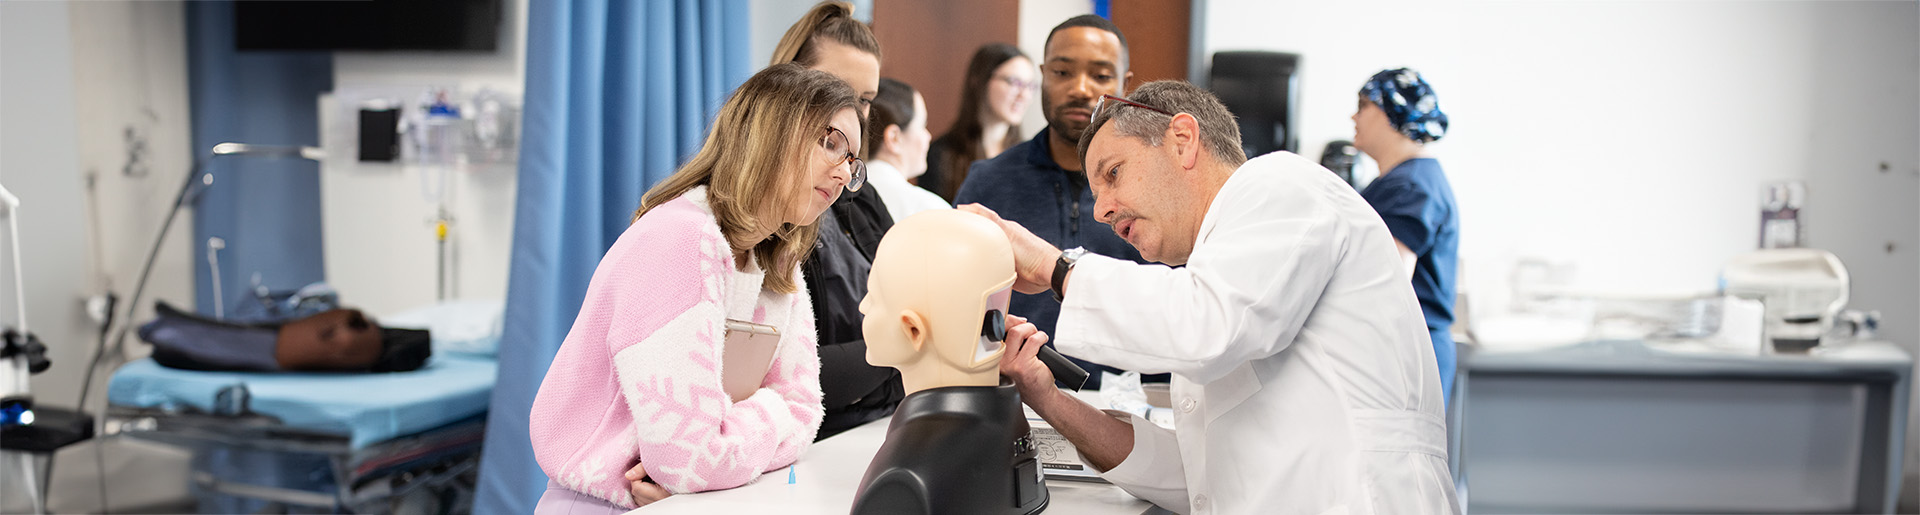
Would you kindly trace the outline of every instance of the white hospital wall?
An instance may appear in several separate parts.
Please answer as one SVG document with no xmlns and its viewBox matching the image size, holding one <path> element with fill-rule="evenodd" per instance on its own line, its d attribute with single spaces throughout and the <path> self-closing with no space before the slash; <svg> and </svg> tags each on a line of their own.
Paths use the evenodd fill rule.
<svg viewBox="0 0 1920 515">
<path fill-rule="evenodd" d="M 0 7 L 0 21 L 5 23 L 0 69 L 6 80 L 0 87 L 0 121 L 6 132 L 0 139 L 0 180 L 22 197 L 22 235 L 31 328 L 49 345 L 53 368 L 34 377 L 34 390 L 42 401 L 71 407 L 78 395 L 85 362 L 97 342 L 97 334 L 83 307 L 84 299 L 110 288 L 120 293 L 124 305 L 175 192 L 189 171 L 184 20 L 180 1 L 147 2 L 7 3 Z M 155 299 L 185 306 L 193 305 L 190 212 L 183 212 L 163 245 L 135 319 L 149 318 Z M 0 320 L 14 320 L 11 271 L 7 268 Z M 128 350 L 143 355 L 146 347 L 130 336 Z"/>
<path fill-rule="evenodd" d="M 183 5 L 178 1 L 142 2 L 0 2 L 0 181 L 22 198 L 21 236 L 30 328 L 47 343 L 53 368 L 33 378 L 33 391 L 40 403 L 71 408 L 77 397 L 86 360 L 96 343 L 96 331 L 83 310 L 82 299 L 112 288 L 125 302 L 174 192 L 190 168 Z M 114 509 L 163 506 L 185 499 L 185 455 L 175 450 L 132 442 L 114 442 L 105 459 L 112 476 Z M 193 306 L 190 213 L 182 213 L 157 259 L 137 319 L 149 318 L 153 300 Z M 58 455 L 49 503 L 54 512 L 98 511 L 93 445 L 69 447 Z M 10 243 L 1 243 L 0 321 L 16 322 Z M 25 497 L 7 494 L 0 511 L 19 512 Z M 147 347 L 130 337 L 129 354 L 144 355 Z M 90 396 L 103 399 L 105 371 Z M 144 142 L 144 153 L 132 152 Z"/>
<path fill-rule="evenodd" d="M 76 126 L 81 182 L 92 181 L 93 192 L 83 206 L 92 214 L 89 259 L 85 264 L 96 273 L 88 295 L 112 288 L 122 299 L 118 311 L 123 314 L 141 268 L 182 181 L 191 173 L 190 125 L 184 9 L 181 1 L 71 3 Z M 192 211 L 182 209 L 162 245 L 134 320 L 150 320 L 155 300 L 190 309 L 194 306 L 194 279 Z M 126 348 L 130 355 L 144 356 L 151 350 L 131 334 Z"/>
<path fill-rule="evenodd" d="M 340 292 L 343 303 L 364 309 L 377 317 L 433 303 L 437 298 L 438 251 L 431 222 L 437 207 L 423 194 L 422 175 L 431 171 L 428 167 L 397 163 L 361 163 L 334 139 L 342 133 L 350 141 L 358 107 L 349 102 L 338 105 L 322 103 L 323 136 L 333 156 L 322 166 L 321 190 L 326 280 Z M 507 0 L 505 6 L 498 49 L 491 53 L 455 52 L 336 52 L 334 58 L 335 96 L 348 96 L 367 91 L 426 91 L 430 86 L 472 91 L 484 88 L 519 98 L 524 87 L 527 0 Z M 460 299 L 504 299 L 509 271 L 517 178 L 517 162 L 489 165 L 472 165 L 449 175 L 447 191 L 452 218 L 450 245 L 458 264 L 454 289 Z"/>
<path fill-rule="evenodd" d="M 0 227 L 0 263 L 0 320 L 10 327 L 19 327 L 16 291 L 25 295 L 29 328 L 49 346 L 49 356 L 65 374 L 56 375 L 53 370 L 33 377 L 34 394 L 50 403 L 72 406 L 78 393 L 78 372 L 94 337 L 80 304 L 92 275 L 87 265 L 86 225 L 74 114 L 75 92 L 69 9 L 66 4 L 12 3 L 0 5 L 0 182 L 21 199 L 18 216 L 21 263 L 26 274 L 18 284 L 13 276 L 13 250 L 8 227 Z"/>
<path fill-rule="evenodd" d="M 816 4 L 819 0 L 746 0 L 749 22 L 749 62 L 752 69 L 757 70 L 765 66 L 771 60 L 772 52 L 785 32 L 802 16 Z M 855 8 L 855 18 L 871 22 L 871 0 L 853 1 Z"/>
<path fill-rule="evenodd" d="M 1852 306 L 1882 310 L 1884 336 L 1915 351 L 1920 317 L 1920 108 L 1920 17 L 1914 2 L 1739 1 L 1735 2 L 1211 1 L 1205 51 L 1269 50 L 1301 53 L 1300 130 L 1302 152 L 1314 159 L 1328 140 L 1351 138 L 1356 91 L 1377 70 L 1406 65 L 1421 70 L 1435 86 L 1453 122 L 1447 139 L 1430 147 L 1446 166 L 1463 212 L 1462 283 L 1481 313 L 1505 309 L 1510 270 L 1517 259 L 1538 258 L 1573 265 L 1576 288 L 1632 293 L 1712 290 L 1723 261 L 1756 247 L 1758 191 L 1763 183 L 1786 180 L 1807 181 L 1807 241 L 1839 254 L 1854 276 Z M 1920 467 L 1920 445 L 1909 438 L 1908 478 Z"/>
</svg>

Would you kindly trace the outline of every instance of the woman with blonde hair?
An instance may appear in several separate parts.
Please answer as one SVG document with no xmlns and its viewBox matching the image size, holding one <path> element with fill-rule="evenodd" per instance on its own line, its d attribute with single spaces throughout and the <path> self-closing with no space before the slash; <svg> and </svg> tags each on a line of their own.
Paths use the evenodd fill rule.
<svg viewBox="0 0 1920 515">
<path fill-rule="evenodd" d="M 535 513 L 619 513 L 672 494 L 734 488 L 795 461 L 813 440 L 822 416 L 813 314 L 799 269 L 815 242 L 820 218 L 843 189 L 858 190 L 864 179 L 863 163 L 855 157 L 864 131 L 856 94 L 843 80 L 796 65 L 769 67 L 746 81 L 722 107 L 702 148 L 686 165 L 646 193 L 631 225 L 608 251 L 592 277 L 580 313 L 548 371 L 532 407 L 530 433 L 536 459 L 551 481 Z M 729 319 L 775 327 L 779 333 L 777 349 L 759 390 L 736 402 L 723 388 L 720 367 Z"/>
</svg>

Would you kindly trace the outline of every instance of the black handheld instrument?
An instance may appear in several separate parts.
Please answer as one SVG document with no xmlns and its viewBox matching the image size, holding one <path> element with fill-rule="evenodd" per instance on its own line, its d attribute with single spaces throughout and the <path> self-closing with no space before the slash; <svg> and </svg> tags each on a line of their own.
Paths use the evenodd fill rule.
<svg viewBox="0 0 1920 515">
<path fill-rule="evenodd" d="M 1042 346 L 1037 353 L 1037 357 L 1050 371 L 1057 381 L 1076 391 L 1080 391 L 1091 375 L 1052 347 Z M 988 310 L 985 316 L 982 329 L 982 337 L 992 342 L 1001 342 L 1005 340 L 1007 331 L 1003 314 L 998 310 Z"/>
<path fill-rule="evenodd" d="M 1075 391 L 1079 391 L 1089 378 L 1089 373 L 1065 357 L 1052 347 L 1042 347 L 1037 354 L 1037 358 L 1047 366 L 1057 381 Z"/>
</svg>

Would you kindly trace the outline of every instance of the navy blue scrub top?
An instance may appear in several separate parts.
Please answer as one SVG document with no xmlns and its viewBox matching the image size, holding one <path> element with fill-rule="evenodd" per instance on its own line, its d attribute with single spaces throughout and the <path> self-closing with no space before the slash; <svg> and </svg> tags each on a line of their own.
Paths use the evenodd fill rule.
<svg viewBox="0 0 1920 515">
<path fill-rule="evenodd" d="M 1432 158 L 1417 158 L 1403 162 L 1368 185 L 1360 194 L 1379 214 L 1394 237 L 1418 256 L 1412 275 L 1412 283 L 1432 338 L 1439 364 L 1444 391 L 1451 392 L 1455 365 L 1455 350 L 1449 332 L 1453 320 L 1460 226 L 1457 204 L 1449 183 L 1439 163 Z"/>
</svg>

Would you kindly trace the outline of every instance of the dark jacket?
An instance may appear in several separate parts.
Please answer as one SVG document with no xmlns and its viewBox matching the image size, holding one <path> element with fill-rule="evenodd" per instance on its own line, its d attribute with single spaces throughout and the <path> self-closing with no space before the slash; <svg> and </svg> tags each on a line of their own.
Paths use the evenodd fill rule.
<svg viewBox="0 0 1920 515">
<path fill-rule="evenodd" d="M 1092 192 L 1084 172 L 1065 170 L 1053 160 L 1048 145 L 1049 129 L 1043 129 L 1032 139 L 1009 148 L 994 158 L 975 162 L 955 199 L 956 204 L 978 203 L 1015 222 L 1059 248 L 1083 247 L 1092 253 L 1145 263 L 1138 251 L 1112 231 L 1111 227 L 1096 220 Z M 1049 291 L 1037 295 L 1015 294 L 1009 306 L 1014 315 L 1025 317 L 1043 332 L 1053 336 L 1060 306 Z M 1086 388 L 1099 388 L 1100 372 L 1120 370 L 1067 356 L 1092 374 Z"/>
<path fill-rule="evenodd" d="M 808 285 L 819 334 L 818 348 L 825 415 L 817 438 L 825 438 L 872 420 L 888 416 L 905 395 L 897 371 L 888 367 L 876 367 L 865 362 L 866 347 L 861 330 L 863 318 L 857 308 L 867 291 L 867 280 L 872 258 L 881 237 L 894 222 L 874 188 L 863 188 L 858 192 L 844 193 L 819 221 L 820 229 L 814 252 L 803 265 L 803 274 Z"/>
</svg>

